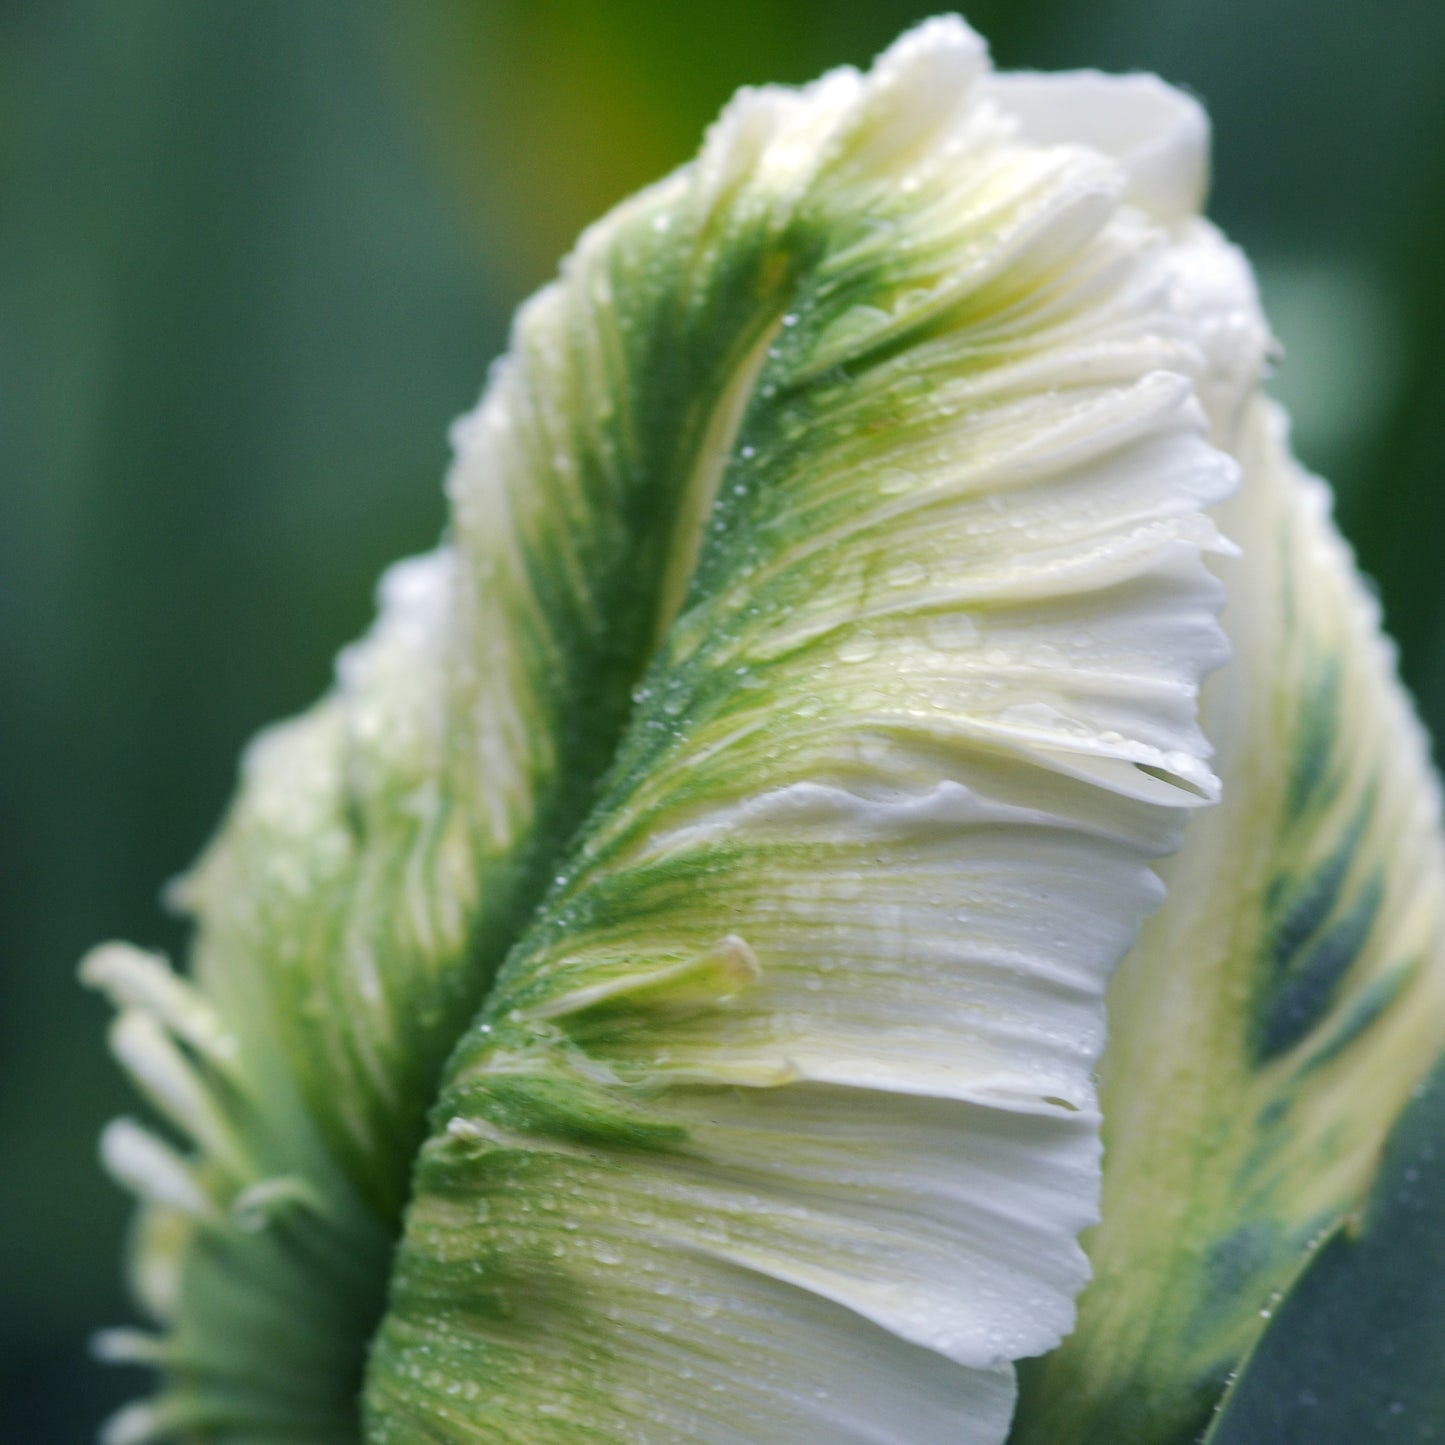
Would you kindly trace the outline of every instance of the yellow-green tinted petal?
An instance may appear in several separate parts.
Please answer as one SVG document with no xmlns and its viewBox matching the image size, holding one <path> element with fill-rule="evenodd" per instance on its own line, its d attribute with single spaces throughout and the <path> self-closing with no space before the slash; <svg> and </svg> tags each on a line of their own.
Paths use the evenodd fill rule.
<svg viewBox="0 0 1445 1445">
<path fill-rule="evenodd" d="M 1225 801 L 1193 824 L 1187 848 L 1165 867 L 1170 900 L 1145 928 L 1109 993 L 1111 1037 L 1102 1075 L 1106 1150 L 1103 1221 L 1088 1242 L 1097 1277 L 1081 1296 L 1078 1332 L 1027 1376 L 1015 1442 L 1148 1440 L 1166 1445 L 1198 1439 L 1226 1383 L 1319 1239 L 1364 1202 L 1392 1121 L 1445 1045 L 1445 874 L 1437 789 L 1423 736 L 1395 677 L 1393 654 L 1379 633 L 1379 616 L 1330 520 L 1326 492 L 1288 457 L 1281 413 L 1256 401 L 1242 438 L 1246 483 L 1223 519 L 1243 554 L 1219 564 L 1231 597 L 1225 617 L 1237 656 L 1205 689 L 1206 723 L 1218 746 Z"/>
</svg>

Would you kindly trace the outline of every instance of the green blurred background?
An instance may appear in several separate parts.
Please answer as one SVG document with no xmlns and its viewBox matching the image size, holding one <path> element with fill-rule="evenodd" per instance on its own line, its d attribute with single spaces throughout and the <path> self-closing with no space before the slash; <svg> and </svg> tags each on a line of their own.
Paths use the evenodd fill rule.
<svg viewBox="0 0 1445 1445">
<path fill-rule="evenodd" d="M 582 223 L 691 153 L 703 126 L 740 82 L 806 79 L 837 62 L 863 63 L 930 5 L 858 0 L 352 0 L 4 0 L 0 5 L 0 681 L 4 861 L 0 945 L 0 1442 L 80 1441 L 140 1380 L 87 1362 L 86 1334 L 127 1317 L 117 1258 L 127 1207 L 93 1164 L 96 1131 L 130 1100 L 101 1046 L 106 1011 L 73 982 L 85 946 L 112 934 L 178 951 L 184 934 L 158 905 L 158 886 L 192 858 L 225 804 L 242 742 L 263 722 L 299 709 L 326 686 L 335 649 L 367 623 L 373 578 L 389 559 L 429 546 L 441 526 L 446 424 L 473 400 L 515 303 L 546 278 Z M 1203 97 L 1216 119 L 1215 217 L 1253 254 L 1287 357 L 1275 385 L 1295 411 L 1298 450 L 1336 483 L 1345 527 L 1380 587 L 1408 677 L 1437 736 L 1445 730 L 1445 570 L 1435 560 L 1445 509 L 1445 4 L 1432 0 L 978 0 L 969 13 L 1005 66 L 1151 68 Z"/>
</svg>

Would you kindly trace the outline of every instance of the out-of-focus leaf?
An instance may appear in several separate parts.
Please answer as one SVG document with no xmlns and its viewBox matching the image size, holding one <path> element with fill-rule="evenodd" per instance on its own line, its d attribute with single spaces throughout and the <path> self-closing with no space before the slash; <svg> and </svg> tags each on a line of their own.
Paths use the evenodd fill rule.
<svg viewBox="0 0 1445 1445">
<path fill-rule="evenodd" d="M 1408 1445 L 1445 1438 L 1445 1067 L 1443 1063 L 1415 1092 L 1392 1134 L 1367 1206 L 1328 1237 L 1277 1308 L 1271 1322 L 1231 1388 L 1205 1442 L 1211 1445 Z"/>
<path fill-rule="evenodd" d="M 419 6 L 391 0 L 398 17 L 398 49 L 418 111 L 429 122 L 439 158 L 488 248 L 520 295 L 543 281 L 581 227 L 632 191 L 687 159 L 701 130 L 739 84 L 798 82 L 880 50 L 905 27 L 945 7 L 914 0 L 737 0 L 725 5 L 626 0 L 549 0 L 545 5 L 442 0 Z M 1005 63 L 1017 63 L 1025 53 L 1020 36 L 1042 41 L 1067 0 L 980 0 L 961 9 Z"/>
</svg>

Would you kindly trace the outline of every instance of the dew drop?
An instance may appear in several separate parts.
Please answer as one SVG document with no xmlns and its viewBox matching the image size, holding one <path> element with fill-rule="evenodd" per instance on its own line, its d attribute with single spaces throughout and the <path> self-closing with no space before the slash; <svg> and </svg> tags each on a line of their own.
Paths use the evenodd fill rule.
<svg viewBox="0 0 1445 1445">
<path fill-rule="evenodd" d="M 950 613 L 931 617 L 926 624 L 925 635 L 931 646 L 940 651 L 962 651 L 975 646 L 979 637 L 979 628 L 970 616 L 964 613 Z"/>
<path fill-rule="evenodd" d="M 876 656 L 879 650 L 879 641 L 871 632 L 860 631 L 842 642 L 837 649 L 837 655 L 843 662 L 861 662 Z"/>
</svg>

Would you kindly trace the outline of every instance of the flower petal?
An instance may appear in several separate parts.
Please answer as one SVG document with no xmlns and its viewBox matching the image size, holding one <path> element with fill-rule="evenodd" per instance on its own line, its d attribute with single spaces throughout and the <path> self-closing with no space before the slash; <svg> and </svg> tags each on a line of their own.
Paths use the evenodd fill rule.
<svg viewBox="0 0 1445 1445">
<path fill-rule="evenodd" d="M 1224 658 L 1202 552 L 1224 547 L 1203 512 L 1233 486 L 1234 464 L 1210 444 L 1192 385 L 1207 367 L 1163 236 L 1120 205 L 1120 174 L 1100 157 L 1022 150 L 968 94 L 969 48 L 952 87 L 935 82 L 952 28 L 886 58 L 866 82 L 835 76 L 786 117 L 775 95 L 741 103 L 714 134 L 703 175 L 723 172 L 717 148 L 752 133 L 754 105 L 806 133 L 825 161 L 789 204 L 836 213 L 753 382 L 676 620 L 635 694 L 636 707 L 588 822 L 448 1070 L 367 1380 L 370 1439 L 462 1439 L 481 1420 L 494 1440 L 929 1438 L 905 1399 L 937 1381 L 968 1439 L 1002 1438 L 1007 1363 L 1060 1340 L 1085 1271 L 1075 1235 L 1093 1219 L 1099 1150 L 1091 1074 L 1102 1046 L 1104 984 L 1160 892 L 1149 863 L 1177 845 L 1185 817 L 1216 788 L 1193 712 L 1199 677 Z M 809 1395 L 835 1326 L 851 1330 L 876 1400 L 865 1421 L 840 1429 L 828 1380 Z M 700 1388 L 759 1315 L 787 1319 L 771 1368 L 730 1372 L 726 1421 L 713 1421 Z M 903 189 L 917 215 L 878 244 L 877 209 Z M 538 306 L 523 323 L 536 355 L 564 313 Z M 494 391 L 481 413 L 495 436 L 517 424 Z M 568 278 L 621 237 L 596 230 Z M 784 130 L 776 172 L 799 185 Z M 922 145 L 922 119 L 949 138 Z"/>
<path fill-rule="evenodd" d="M 1087 70 L 1074 72 L 1009 72 L 990 76 L 984 92 L 1018 123 L 1025 138 L 1039 145 L 1089 146 L 1121 162 L 1128 177 L 1127 199 L 1167 225 L 1198 216 L 1208 183 L 1209 125 L 1203 108 L 1190 96 L 1149 74 L 1111 75 Z"/>
<path fill-rule="evenodd" d="M 1379 612 L 1330 521 L 1327 493 L 1288 456 L 1282 413 L 1257 399 L 1245 415 L 1245 485 L 1223 519 L 1243 547 L 1241 558 L 1220 563 L 1231 594 L 1226 617 L 1237 659 L 1206 686 L 1206 724 L 1218 744 L 1226 797 L 1192 828 L 1188 848 L 1165 866 L 1170 901 L 1146 926 L 1110 990 L 1111 1041 L 1102 1072 L 1107 1160 L 1102 1223 L 1089 1244 L 1097 1278 L 1082 1296 L 1080 1329 L 1027 1376 L 1012 1442 L 1191 1438 L 1204 1429 L 1225 1385 L 1320 1238 L 1363 1204 L 1391 1124 L 1445 1045 L 1445 862 L 1438 793 L 1423 735 L 1396 678 L 1393 653 L 1379 631 Z"/>
</svg>

